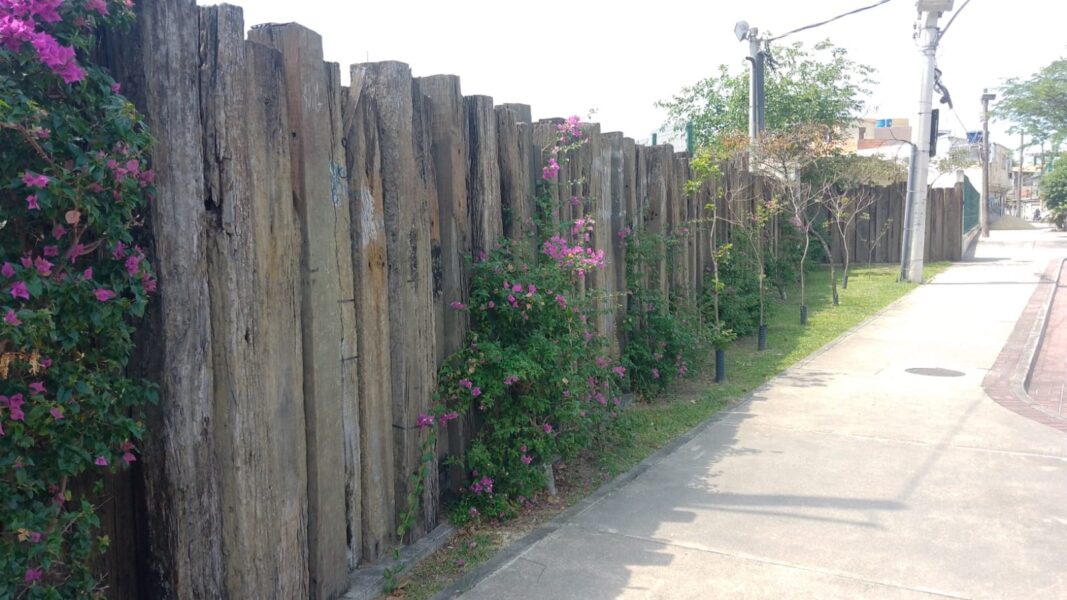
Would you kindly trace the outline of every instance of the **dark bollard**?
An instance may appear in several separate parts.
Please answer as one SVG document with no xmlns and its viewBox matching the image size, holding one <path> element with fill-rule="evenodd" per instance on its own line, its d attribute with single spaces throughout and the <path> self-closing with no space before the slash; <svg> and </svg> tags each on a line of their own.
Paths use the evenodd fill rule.
<svg viewBox="0 0 1067 600">
<path fill-rule="evenodd" d="M 758 334 L 758 350 L 761 351 L 765 350 L 767 345 L 767 325 L 759 325 Z"/>
<path fill-rule="evenodd" d="M 715 383 L 722 383 L 725 379 L 725 351 L 722 349 L 716 349 L 715 354 Z"/>
<path fill-rule="evenodd" d="M 800 321 L 801 325 L 808 325 L 808 308 L 805 304 L 800 307 Z"/>
</svg>

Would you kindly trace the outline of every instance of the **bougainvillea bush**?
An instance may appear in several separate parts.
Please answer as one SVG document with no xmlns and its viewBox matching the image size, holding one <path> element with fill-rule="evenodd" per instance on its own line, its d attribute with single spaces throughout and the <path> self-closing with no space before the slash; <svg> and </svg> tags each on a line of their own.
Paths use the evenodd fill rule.
<svg viewBox="0 0 1067 600">
<path fill-rule="evenodd" d="M 137 441 L 144 435 L 138 409 L 156 396 L 152 385 L 123 375 L 132 349 L 132 321 L 141 316 L 157 284 L 150 267 L 131 233 L 140 222 L 139 213 L 152 192 L 153 172 L 145 162 L 150 138 L 137 113 L 106 72 L 89 61 L 97 27 L 119 27 L 132 21 L 131 0 L 0 0 L 0 316 L 0 542 L 0 598 L 81 598 L 103 594 L 89 567 L 91 557 L 109 543 L 98 531 L 94 504 L 104 475 L 137 460 Z"/>
<path fill-rule="evenodd" d="M 538 253 L 529 257 L 505 244 L 473 265 L 469 304 L 453 303 L 452 310 L 469 310 L 471 329 L 468 346 L 450 358 L 440 372 L 438 424 L 467 413 L 473 414 L 473 437 L 463 465 L 471 479 L 455 513 L 460 520 L 483 515 L 494 517 L 507 516 L 519 504 L 545 486 L 546 468 L 556 460 L 570 458 L 590 444 L 621 408 L 620 390 L 627 371 L 610 356 L 607 341 L 595 331 L 597 298 L 582 285 L 587 274 L 604 266 L 604 251 L 591 246 L 592 219 L 580 218 L 552 229 L 547 198 L 556 194 L 542 193 L 538 230 L 543 238 Z M 543 193 L 558 185 L 559 166 L 567 152 L 583 143 L 580 120 L 574 116 L 559 126 L 559 137 L 543 170 Z M 428 427 L 435 421 L 427 415 L 419 424 Z M 583 199 L 568 199 L 577 207 Z"/>
</svg>

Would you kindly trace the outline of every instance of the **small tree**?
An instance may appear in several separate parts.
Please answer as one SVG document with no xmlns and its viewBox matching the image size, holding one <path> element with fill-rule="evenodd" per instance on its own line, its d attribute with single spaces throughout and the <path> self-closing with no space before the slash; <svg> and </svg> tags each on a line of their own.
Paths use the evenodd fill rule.
<svg viewBox="0 0 1067 600">
<path fill-rule="evenodd" d="M 1042 187 L 1042 195 L 1046 208 L 1049 212 L 1053 222 L 1059 229 L 1067 229 L 1067 154 L 1060 157 L 1051 173 L 1044 179 Z"/>
</svg>

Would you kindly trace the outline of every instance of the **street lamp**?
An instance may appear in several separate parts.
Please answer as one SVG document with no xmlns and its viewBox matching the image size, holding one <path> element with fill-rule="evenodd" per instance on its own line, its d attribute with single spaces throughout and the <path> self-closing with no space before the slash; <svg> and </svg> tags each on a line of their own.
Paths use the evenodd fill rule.
<svg viewBox="0 0 1067 600">
<path fill-rule="evenodd" d="M 734 31 L 738 41 L 749 40 L 749 60 L 751 64 L 750 81 L 750 95 L 749 130 L 750 140 L 755 142 L 759 134 L 764 128 L 765 101 L 764 96 L 764 78 L 765 54 L 760 50 L 761 40 L 759 36 L 759 30 L 750 26 L 746 21 L 740 21 L 735 24 Z"/>
</svg>

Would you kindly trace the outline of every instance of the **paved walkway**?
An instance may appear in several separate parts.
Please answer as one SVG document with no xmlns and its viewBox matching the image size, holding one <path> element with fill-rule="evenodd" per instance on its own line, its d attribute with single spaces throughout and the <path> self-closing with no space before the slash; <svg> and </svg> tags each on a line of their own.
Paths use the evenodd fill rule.
<svg viewBox="0 0 1067 600">
<path fill-rule="evenodd" d="M 1063 262 L 1054 267 L 1059 273 L 1057 291 L 1051 303 L 1044 339 L 1037 354 L 1031 379 L 1027 389 L 1036 407 L 1052 417 L 1058 418 L 1065 426 L 1063 431 L 1067 431 L 1067 375 L 1067 262 Z"/>
<path fill-rule="evenodd" d="M 1067 434 L 1006 409 L 985 394 L 981 385 L 1037 287 L 1050 258 L 1067 255 L 1067 235 L 1042 230 L 1027 232 L 996 232 L 979 246 L 977 261 L 955 266 L 834 345 L 793 368 L 628 483 L 603 496 L 530 545 L 463 596 L 466 600 L 662 598 L 666 599 L 791 598 L 1067 598 Z M 936 368 L 958 371 L 958 377 L 935 377 L 907 373 L 908 368 Z"/>
</svg>

